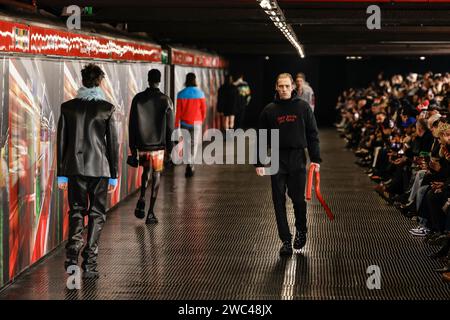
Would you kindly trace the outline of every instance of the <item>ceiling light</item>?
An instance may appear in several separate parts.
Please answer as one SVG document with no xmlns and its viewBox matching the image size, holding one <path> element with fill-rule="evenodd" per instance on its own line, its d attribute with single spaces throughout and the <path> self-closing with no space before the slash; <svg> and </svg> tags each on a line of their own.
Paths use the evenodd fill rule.
<svg viewBox="0 0 450 320">
<path fill-rule="evenodd" d="M 422 61 L 426 59 L 426 57 L 425 56 L 421 56 L 420 59 L 421 61 L 422 59 Z"/>
<path fill-rule="evenodd" d="M 277 0 L 257 0 L 261 8 L 265 9 L 265 12 L 273 22 L 275 26 L 279 28 L 282 33 L 292 45 L 298 52 L 302 58 L 304 58 L 304 54 L 302 45 L 299 42 L 297 38 L 295 33 L 289 24 L 286 23 L 286 19 L 283 12 L 278 5 Z"/>
<path fill-rule="evenodd" d="M 260 1 L 259 5 L 264 9 L 268 9 L 268 10 L 272 9 L 272 7 L 269 0 L 263 0 L 261 1 Z"/>
</svg>

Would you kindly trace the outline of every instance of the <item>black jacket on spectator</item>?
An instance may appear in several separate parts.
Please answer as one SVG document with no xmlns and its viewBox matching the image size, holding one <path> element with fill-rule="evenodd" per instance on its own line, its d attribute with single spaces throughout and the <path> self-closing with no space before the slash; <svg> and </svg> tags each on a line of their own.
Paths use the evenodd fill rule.
<svg viewBox="0 0 450 320">
<path fill-rule="evenodd" d="M 238 104 L 240 99 L 238 90 L 236 86 L 230 83 L 225 83 L 219 88 L 218 93 L 217 111 L 224 114 L 226 116 L 230 116 L 235 114 L 238 110 Z"/>
<path fill-rule="evenodd" d="M 411 151 L 413 156 L 419 156 L 421 152 L 431 152 L 431 150 L 434 140 L 434 138 L 432 134 L 429 130 L 427 130 L 422 137 L 418 136 L 417 136 L 413 142 L 411 147 Z"/>
<path fill-rule="evenodd" d="M 117 178 L 118 170 L 118 141 L 117 130 L 114 122 L 113 115 L 115 109 L 113 105 L 106 101 L 102 100 L 84 100 L 76 98 L 68 101 L 61 105 L 61 113 L 58 124 L 57 139 L 57 176 L 70 176 L 79 175 L 89 177 L 104 177 Z"/>
<path fill-rule="evenodd" d="M 157 88 L 148 88 L 144 91 L 139 93 L 133 98 L 130 111 L 129 126 L 129 145 L 130 149 L 133 154 L 138 150 L 143 151 L 151 151 L 165 149 L 171 152 L 173 145 L 171 138 L 174 126 L 173 111 L 173 104 L 170 98 L 164 94 Z"/>
<path fill-rule="evenodd" d="M 439 158 L 439 152 L 441 147 L 440 144 L 439 140 L 440 139 L 434 138 L 431 150 L 431 157 Z"/>
<path fill-rule="evenodd" d="M 259 121 L 259 129 L 279 129 L 279 135 L 280 139 L 279 146 L 281 150 L 286 149 L 302 149 L 307 148 L 312 162 L 321 163 L 319 144 L 318 130 L 315 118 L 312 110 L 308 103 L 295 96 L 288 100 L 282 100 L 276 97 L 274 101 L 266 106 L 261 113 Z"/>
</svg>

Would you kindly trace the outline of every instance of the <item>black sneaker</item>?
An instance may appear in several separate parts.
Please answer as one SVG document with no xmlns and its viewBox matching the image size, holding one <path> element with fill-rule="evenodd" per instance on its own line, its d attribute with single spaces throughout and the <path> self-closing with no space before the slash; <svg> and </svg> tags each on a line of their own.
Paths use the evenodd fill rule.
<svg viewBox="0 0 450 320">
<path fill-rule="evenodd" d="M 293 243 L 294 249 L 298 250 L 301 249 L 305 246 L 307 238 L 307 232 L 305 231 L 297 231 L 295 235 L 294 244 Z"/>
<path fill-rule="evenodd" d="M 438 232 L 434 232 L 433 231 L 429 232 L 429 233 L 425 235 L 424 242 L 429 243 L 433 243 L 441 234 Z"/>
<path fill-rule="evenodd" d="M 153 212 L 148 212 L 147 219 L 146 217 L 146 222 L 144 223 L 149 224 L 154 224 L 158 223 L 158 220 Z"/>
<path fill-rule="evenodd" d="M 99 272 L 95 269 L 91 270 L 87 270 L 83 272 L 83 278 L 86 279 L 98 279 L 99 277 Z"/>
<path fill-rule="evenodd" d="M 194 168 L 192 166 L 188 165 L 187 165 L 185 173 L 185 177 L 188 178 L 193 177 L 194 175 Z"/>
<path fill-rule="evenodd" d="M 279 251 L 280 256 L 290 256 L 294 253 L 293 252 L 291 241 L 284 241 L 282 247 L 280 249 L 280 253 Z"/>
<path fill-rule="evenodd" d="M 83 270 L 83 275 L 81 276 L 85 279 L 95 279 L 99 278 L 99 271 L 97 270 L 97 266 L 96 264 L 87 266 L 83 262 L 82 266 Z"/>
<path fill-rule="evenodd" d="M 73 258 L 67 258 L 64 263 L 64 270 L 65 268 L 66 272 L 70 271 L 68 270 L 70 266 L 77 266 L 78 264 L 78 260 Z"/>
<path fill-rule="evenodd" d="M 441 234 L 428 241 L 428 244 L 434 246 L 440 246 L 444 245 L 448 238 L 448 235 L 446 234 Z"/>
</svg>

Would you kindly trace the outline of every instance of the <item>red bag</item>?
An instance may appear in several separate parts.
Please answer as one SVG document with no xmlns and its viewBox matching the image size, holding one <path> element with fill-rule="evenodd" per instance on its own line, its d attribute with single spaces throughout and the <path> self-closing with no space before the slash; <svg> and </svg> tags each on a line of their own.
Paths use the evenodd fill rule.
<svg viewBox="0 0 450 320">
<path fill-rule="evenodd" d="M 320 173 L 318 169 L 316 164 L 311 164 L 309 168 L 308 176 L 307 180 L 306 199 L 308 201 L 310 201 L 312 197 L 312 191 L 313 177 L 315 177 L 315 186 L 316 196 L 319 201 L 325 210 L 325 211 L 327 215 L 330 220 L 334 220 L 334 216 L 331 210 L 325 202 L 321 194 L 320 187 Z"/>
</svg>

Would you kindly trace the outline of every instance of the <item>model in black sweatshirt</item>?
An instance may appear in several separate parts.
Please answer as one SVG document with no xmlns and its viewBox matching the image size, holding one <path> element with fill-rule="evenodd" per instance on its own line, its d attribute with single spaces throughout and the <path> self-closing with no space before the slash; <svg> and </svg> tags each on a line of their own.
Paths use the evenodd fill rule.
<svg viewBox="0 0 450 320">
<path fill-rule="evenodd" d="M 318 168 L 321 161 L 317 126 L 314 115 L 307 102 L 297 97 L 293 92 L 293 80 L 290 74 L 284 73 L 277 76 L 276 88 L 277 94 L 275 100 L 264 108 L 259 118 L 259 129 L 279 129 L 279 171 L 271 176 L 272 195 L 275 211 L 279 236 L 283 243 L 279 255 L 292 255 L 292 237 L 287 220 L 286 207 L 286 189 L 293 203 L 294 208 L 296 231 L 294 242 L 294 249 L 302 249 L 306 243 L 307 228 L 306 223 L 306 204 L 304 195 L 306 182 L 306 159 L 305 148 L 307 148 L 312 163 L 316 163 Z M 258 160 L 256 172 L 259 176 L 264 175 L 264 169 Z M 271 150 L 272 155 L 278 150 Z"/>
</svg>

